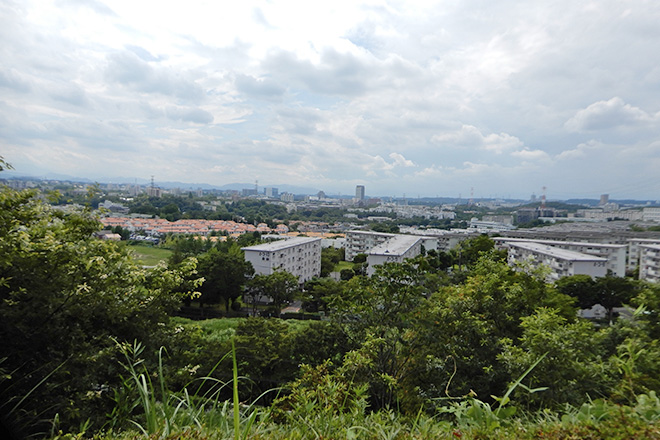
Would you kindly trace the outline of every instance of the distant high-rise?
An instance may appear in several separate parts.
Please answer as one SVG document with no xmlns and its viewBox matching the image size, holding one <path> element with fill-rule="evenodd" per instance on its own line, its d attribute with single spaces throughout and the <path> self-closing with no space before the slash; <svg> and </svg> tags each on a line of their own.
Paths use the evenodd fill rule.
<svg viewBox="0 0 660 440">
<path fill-rule="evenodd" d="M 609 203 L 609 194 L 603 194 L 600 196 L 600 200 L 599 205 L 605 205 Z"/>
<path fill-rule="evenodd" d="M 361 185 L 357 185 L 356 188 L 356 195 L 355 197 L 357 201 L 363 201 L 365 198 L 365 186 Z"/>
<path fill-rule="evenodd" d="M 279 197 L 278 188 L 271 187 L 268 187 L 264 188 L 264 194 L 268 197 L 275 198 Z"/>
</svg>

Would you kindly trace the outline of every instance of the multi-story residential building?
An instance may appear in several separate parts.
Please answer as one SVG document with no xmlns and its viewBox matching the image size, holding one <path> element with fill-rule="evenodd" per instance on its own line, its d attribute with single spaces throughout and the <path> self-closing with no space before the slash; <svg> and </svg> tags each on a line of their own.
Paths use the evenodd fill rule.
<svg viewBox="0 0 660 440">
<path fill-rule="evenodd" d="M 575 216 L 590 219 L 594 219 L 602 221 L 609 221 L 617 219 L 620 220 L 635 221 L 642 220 L 643 215 L 641 211 L 637 210 L 610 210 L 602 208 L 598 209 L 578 209 Z"/>
<path fill-rule="evenodd" d="M 624 277 L 626 273 L 626 261 L 628 246 L 620 244 L 621 245 L 582 242 L 577 242 L 550 240 L 532 240 L 502 237 L 494 237 L 493 239 L 498 247 L 507 247 L 507 243 L 515 242 L 518 243 L 537 243 L 554 247 L 555 248 L 568 250 L 594 256 L 605 258 L 607 259 L 606 269 L 616 276 Z"/>
<path fill-rule="evenodd" d="M 321 267 L 321 238 L 303 237 L 295 237 L 268 243 L 243 248 L 245 259 L 253 265 L 256 274 L 270 275 L 277 270 L 284 270 L 298 277 L 300 284 L 320 275 Z"/>
<path fill-rule="evenodd" d="M 639 278 L 647 281 L 656 283 L 660 282 L 660 245 L 641 245 Z"/>
<path fill-rule="evenodd" d="M 469 225 L 469 228 L 481 233 L 492 232 L 498 232 L 511 230 L 517 228 L 511 224 L 507 224 L 499 222 L 493 221 L 480 220 L 476 218 L 472 218 Z"/>
<path fill-rule="evenodd" d="M 645 221 L 647 221 L 660 222 L 660 207 L 644 207 L 642 213 L 644 222 Z"/>
<path fill-rule="evenodd" d="M 409 258 L 413 258 L 420 254 L 422 249 L 422 244 L 423 238 L 419 236 L 403 235 L 396 235 L 385 242 L 375 247 L 368 252 L 367 261 L 368 265 L 367 270 L 367 275 L 371 276 L 375 271 L 375 266 L 388 262 L 400 263 Z"/>
<path fill-rule="evenodd" d="M 362 231 L 354 230 L 352 231 L 347 231 L 346 238 L 345 257 L 346 261 L 352 261 L 357 254 L 363 253 L 367 253 L 376 246 L 381 244 L 396 236 L 396 234 L 388 233 L 383 233 L 371 231 Z"/>
<path fill-rule="evenodd" d="M 447 252 L 454 248 L 462 241 L 471 238 L 481 235 L 475 231 L 466 230 L 458 231 L 454 230 L 450 231 L 432 228 L 428 229 L 419 229 L 416 227 L 402 227 L 399 231 L 413 235 L 418 235 L 434 240 L 434 244 L 432 247 L 430 243 L 424 242 L 423 244 L 426 250 L 434 249 L 438 251 Z"/>
<path fill-rule="evenodd" d="M 630 271 L 635 271 L 639 266 L 641 270 L 640 258 L 641 259 L 642 246 L 653 245 L 660 245 L 660 239 L 646 238 L 632 238 L 628 240 L 628 256 L 627 269 Z"/>
<path fill-rule="evenodd" d="M 557 248 L 543 244 L 531 242 L 508 242 L 508 260 L 509 264 L 522 270 L 537 268 L 542 265 L 549 268 L 550 272 L 545 279 L 549 282 L 553 282 L 563 277 L 580 274 L 585 274 L 594 277 L 602 277 L 606 275 L 607 271 L 607 260 L 601 257 L 597 257 L 577 252 Z"/>
</svg>

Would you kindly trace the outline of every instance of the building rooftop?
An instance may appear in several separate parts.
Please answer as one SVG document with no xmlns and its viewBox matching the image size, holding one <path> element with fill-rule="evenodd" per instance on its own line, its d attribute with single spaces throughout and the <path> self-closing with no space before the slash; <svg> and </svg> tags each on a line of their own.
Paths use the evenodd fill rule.
<svg viewBox="0 0 660 440">
<path fill-rule="evenodd" d="M 510 242 L 510 247 L 515 247 L 550 256 L 551 257 L 563 260 L 572 261 L 584 261 L 607 262 L 606 258 L 597 257 L 573 251 L 558 248 L 543 244 L 531 242 Z"/>
<path fill-rule="evenodd" d="M 311 237 L 294 237 L 280 240 L 274 242 L 256 245 L 242 248 L 242 250 L 257 251 L 263 251 L 272 252 L 307 243 L 309 243 L 322 240 L 321 238 Z"/>
<path fill-rule="evenodd" d="M 394 237 L 398 234 L 379 232 L 374 231 L 358 230 L 350 230 L 349 233 L 354 234 L 360 234 L 378 236 L 382 237 L 385 236 Z"/>
<path fill-rule="evenodd" d="M 589 242 L 564 241 L 548 240 L 540 240 L 520 238 L 500 237 L 493 237 L 492 239 L 497 242 L 504 242 L 527 243 L 532 242 L 536 243 L 549 245 L 554 246 L 554 245 L 563 246 L 569 245 L 574 246 L 586 246 L 604 248 L 614 249 L 618 249 L 628 247 L 624 244 L 609 244 Z"/>
<path fill-rule="evenodd" d="M 423 238 L 419 236 L 398 235 L 375 247 L 367 253 L 371 255 L 386 255 L 399 256 L 404 254 L 419 241 Z"/>
</svg>

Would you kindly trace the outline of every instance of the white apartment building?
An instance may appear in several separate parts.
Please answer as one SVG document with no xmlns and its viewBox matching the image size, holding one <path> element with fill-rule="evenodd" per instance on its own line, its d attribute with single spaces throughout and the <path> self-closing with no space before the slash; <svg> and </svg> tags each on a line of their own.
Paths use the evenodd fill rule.
<svg viewBox="0 0 660 440">
<path fill-rule="evenodd" d="M 631 221 L 638 221 L 643 219 L 643 215 L 642 211 L 636 210 L 615 210 L 615 211 L 600 209 L 578 209 L 575 216 L 591 219 L 595 219 L 601 221 L 606 221 L 615 219 L 619 219 Z"/>
<path fill-rule="evenodd" d="M 550 273 L 547 277 L 546 281 L 553 282 L 563 277 L 581 274 L 585 274 L 595 278 L 605 276 L 607 272 L 607 259 L 572 251 L 534 242 L 508 242 L 508 263 L 514 267 L 524 268 L 525 265 L 529 265 L 530 269 L 534 269 L 542 265 L 550 268 Z"/>
<path fill-rule="evenodd" d="M 346 236 L 345 257 L 346 261 L 352 261 L 357 254 L 363 253 L 367 253 L 372 249 L 377 246 L 396 236 L 396 234 L 388 233 L 383 233 L 371 231 L 362 231 L 354 230 L 352 231 L 347 231 Z"/>
<path fill-rule="evenodd" d="M 270 275 L 277 270 L 284 270 L 298 277 L 300 284 L 320 275 L 321 267 L 321 238 L 301 237 L 295 237 L 269 243 L 242 248 L 244 252 L 246 261 L 250 262 L 254 268 L 256 274 Z"/>
<path fill-rule="evenodd" d="M 345 253 L 345 261 L 352 261 L 357 254 L 363 253 L 367 254 L 376 247 L 386 243 L 391 240 L 398 237 L 406 237 L 409 235 L 403 234 L 383 233 L 371 231 L 362 231 L 354 230 L 346 232 Z M 441 237 L 433 236 L 421 235 L 419 231 L 413 229 L 412 235 L 421 240 L 420 244 L 426 250 L 441 250 Z"/>
<path fill-rule="evenodd" d="M 375 272 L 375 266 L 383 264 L 387 262 L 400 263 L 409 258 L 413 258 L 421 254 L 423 238 L 418 236 L 404 235 L 396 235 L 396 236 L 375 247 L 368 252 L 367 261 L 368 265 L 367 270 L 367 275 L 370 276 Z"/>
<path fill-rule="evenodd" d="M 511 242 L 524 243 L 537 243 L 593 256 L 601 257 L 607 259 L 606 270 L 611 271 L 614 276 L 624 277 L 626 272 L 626 262 L 628 249 L 627 245 L 608 244 L 584 242 L 577 242 L 550 240 L 532 240 L 516 238 L 498 237 L 493 238 L 498 248 L 507 247 L 507 243 Z"/>
<path fill-rule="evenodd" d="M 639 279 L 655 283 L 660 282 L 660 245 L 641 245 Z"/>
<path fill-rule="evenodd" d="M 634 271 L 638 267 L 640 267 L 640 262 L 642 246 L 651 245 L 660 245 L 660 240 L 656 239 L 634 238 L 628 240 L 628 256 L 627 269 L 630 271 Z"/>
<path fill-rule="evenodd" d="M 660 207 L 645 207 L 642 212 L 643 214 L 643 220 L 646 221 L 660 222 Z"/>
</svg>

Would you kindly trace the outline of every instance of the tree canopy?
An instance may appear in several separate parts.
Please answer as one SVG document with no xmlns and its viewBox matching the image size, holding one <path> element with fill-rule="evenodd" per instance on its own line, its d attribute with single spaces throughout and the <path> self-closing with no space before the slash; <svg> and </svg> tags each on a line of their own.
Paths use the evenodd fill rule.
<svg viewBox="0 0 660 440">
<path fill-rule="evenodd" d="M 87 211 L 66 214 L 53 210 L 39 199 L 34 191 L 15 191 L 3 186 L 0 190 L 0 335 L 1 353 L 5 358 L 1 368 L 12 373 L 1 385 L 0 395 L 5 401 L 1 406 L 6 416 L 15 417 L 29 432 L 39 428 L 39 421 L 50 418 L 57 413 L 62 420 L 76 421 L 82 407 L 104 405 L 103 400 L 95 393 L 117 379 L 117 373 L 109 360 L 115 356 L 115 341 L 139 340 L 148 345 L 158 344 L 167 332 L 168 313 L 178 306 L 183 293 L 174 293 L 185 278 L 192 278 L 195 268 L 195 260 L 183 261 L 175 271 L 162 266 L 147 270 L 138 265 L 124 248 L 112 242 L 92 238 L 92 233 L 100 228 L 100 223 Z M 12 408 L 29 392 L 32 396 L 9 414 L 7 408 Z"/>
</svg>

